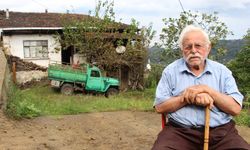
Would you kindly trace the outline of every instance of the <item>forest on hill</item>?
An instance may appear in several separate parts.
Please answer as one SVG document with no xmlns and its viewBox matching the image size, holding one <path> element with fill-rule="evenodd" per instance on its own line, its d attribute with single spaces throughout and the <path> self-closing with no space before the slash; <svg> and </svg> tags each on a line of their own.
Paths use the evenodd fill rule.
<svg viewBox="0 0 250 150">
<path fill-rule="evenodd" d="M 219 48 L 223 48 L 226 50 L 224 55 L 219 57 L 218 61 L 225 64 L 226 63 L 233 59 L 234 59 L 237 54 L 242 48 L 244 45 L 244 40 L 240 39 L 236 39 L 238 40 L 220 40 L 217 45 L 212 48 L 211 54 L 214 55 L 216 54 L 216 49 Z M 156 46 L 152 46 L 154 47 L 149 48 L 149 58 L 151 63 L 155 64 L 161 64 L 166 65 L 167 63 L 166 64 L 168 58 L 164 57 L 162 54 L 162 52 L 165 50 L 162 48 L 160 48 Z M 169 59 L 171 59 L 170 57 Z"/>
</svg>

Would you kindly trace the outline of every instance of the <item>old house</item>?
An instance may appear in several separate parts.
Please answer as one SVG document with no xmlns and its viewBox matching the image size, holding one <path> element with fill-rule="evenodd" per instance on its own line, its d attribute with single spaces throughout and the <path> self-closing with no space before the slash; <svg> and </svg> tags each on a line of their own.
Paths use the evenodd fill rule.
<svg viewBox="0 0 250 150">
<path fill-rule="evenodd" d="M 20 12 L 12 12 L 7 10 L 5 11 L 0 11 L 0 23 L 1 41 L 3 42 L 3 46 L 6 53 L 12 55 L 17 56 L 26 61 L 32 62 L 39 65 L 44 66 L 48 66 L 50 60 L 61 62 L 69 62 L 69 59 L 72 54 L 69 53 L 69 51 L 55 51 L 55 47 L 60 47 L 60 43 L 57 43 L 53 37 L 54 33 L 61 32 L 62 28 L 62 24 L 61 20 L 63 16 L 58 13 L 50 13 L 46 12 L 42 13 Z M 68 14 L 67 17 L 72 17 L 72 16 L 81 18 L 85 17 L 84 15 Z"/>
<path fill-rule="evenodd" d="M 4 11 L 0 11 L 0 25 L 1 41 L 3 45 L 5 53 L 9 55 L 17 56 L 25 61 L 32 62 L 41 66 L 47 67 L 50 62 L 68 63 L 69 64 L 76 63 L 77 61 L 89 63 L 91 59 L 85 57 L 86 55 L 79 54 L 75 51 L 74 46 L 65 47 L 60 44 L 53 36 L 57 33 L 62 33 L 63 25 L 63 20 L 72 19 L 72 18 L 79 19 L 84 19 L 90 16 L 85 15 L 77 14 L 48 13 L 50 12 L 46 11 L 44 13 L 22 12 L 13 12 L 8 10 Z M 128 55 L 121 56 L 127 48 L 124 46 L 115 47 L 114 43 L 114 49 L 116 52 L 115 57 L 110 59 L 118 58 L 114 60 L 111 66 L 101 65 L 106 71 L 108 76 L 116 77 L 120 79 L 122 89 L 126 89 L 128 87 L 135 88 L 143 86 L 143 73 L 145 61 L 143 57 L 136 54 L 140 53 L 144 54 L 146 52 L 137 49 L 130 52 L 129 56 L 132 56 L 128 60 Z M 108 33 L 103 36 L 107 36 L 107 38 L 121 38 L 119 33 L 111 36 L 110 37 Z M 96 60 L 99 65 L 103 63 L 101 60 Z M 101 59 L 104 60 L 108 60 L 105 58 Z M 121 37 L 124 39 L 127 37 Z"/>
</svg>

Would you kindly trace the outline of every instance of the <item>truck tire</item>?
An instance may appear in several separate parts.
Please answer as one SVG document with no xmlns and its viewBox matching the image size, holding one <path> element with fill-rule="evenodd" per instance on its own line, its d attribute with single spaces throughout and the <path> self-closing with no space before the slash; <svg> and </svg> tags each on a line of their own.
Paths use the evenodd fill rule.
<svg viewBox="0 0 250 150">
<path fill-rule="evenodd" d="M 74 91 L 74 88 L 72 84 L 71 84 L 66 83 L 62 85 L 61 89 L 61 93 L 65 95 L 72 95 Z"/>
<path fill-rule="evenodd" d="M 119 93 L 118 89 L 114 88 L 110 88 L 106 91 L 105 96 L 108 97 L 112 95 L 117 95 Z"/>
</svg>

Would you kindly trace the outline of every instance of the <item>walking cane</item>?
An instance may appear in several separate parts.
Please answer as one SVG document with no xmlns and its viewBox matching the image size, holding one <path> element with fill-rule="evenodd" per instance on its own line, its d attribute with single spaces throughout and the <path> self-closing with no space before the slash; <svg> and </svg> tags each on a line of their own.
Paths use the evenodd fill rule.
<svg viewBox="0 0 250 150">
<path fill-rule="evenodd" d="M 203 150 L 208 150 L 209 140 L 209 126 L 210 122 L 209 124 L 210 120 L 210 113 L 209 106 L 206 106 L 205 111 L 205 129 L 204 133 L 205 131 L 204 136 L 204 146 Z"/>
</svg>

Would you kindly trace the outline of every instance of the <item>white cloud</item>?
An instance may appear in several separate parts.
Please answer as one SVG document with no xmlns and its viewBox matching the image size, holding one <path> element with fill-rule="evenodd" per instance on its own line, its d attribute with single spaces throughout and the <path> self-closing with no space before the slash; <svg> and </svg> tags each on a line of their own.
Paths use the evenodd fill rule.
<svg viewBox="0 0 250 150">
<path fill-rule="evenodd" d="M 186 1 L 182 0 L 182 3 L 185 9 L 192 9 L 209 8 L 216 8 L 225 10 L 230 9 L 245 9 L 250 3 L 250 1 L 248 0 L 216 0 L 190 0 Z"/>
<path fill-rule="evenodd" d="M 12 11 L 17 11 L 38 12 L 42 12 L 46 9 L 47 9 L 51 12 L 66 12 L 66 10 L 68 10 L 72 11 L 75 9 L 88 8 L 88 10 L 90 9 L 94 9 L 95 3 L 95 1 L 90 2 L 86 0 L 72 0 L 68 1 L 54 0 L 21 0 L 23 1 L 15 0 L 9 0 L 1 2 L 0 9 L 7 9 L 7 8 Z M 22 3 L 22 5 L 19 4 Z"/>
</svg>

